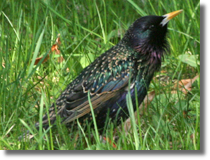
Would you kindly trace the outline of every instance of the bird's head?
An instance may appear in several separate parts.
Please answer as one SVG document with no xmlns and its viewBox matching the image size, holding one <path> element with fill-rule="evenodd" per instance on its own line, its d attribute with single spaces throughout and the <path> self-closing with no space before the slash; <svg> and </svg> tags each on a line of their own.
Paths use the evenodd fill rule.
<svg viewBox="0 0 210 160">
<path fill-rule="evenodd" d="M 141 53 L 142 54 L 152 53 L 160 58 L 162 54 L 163 54 L 167 47 L 166 39 L 167 27 L 168 22 L 174 17 L 178 15 L 178 14 L 182 12 L 182 10 L 178 10 L 167 14 L 162 16 L 148 16 L 142 17 L 136 20 L 130 27 L 122 40 L 127 45 L 136 51 Z M 154 51 L 158 53 L 153 53 Z"/>
</svg>

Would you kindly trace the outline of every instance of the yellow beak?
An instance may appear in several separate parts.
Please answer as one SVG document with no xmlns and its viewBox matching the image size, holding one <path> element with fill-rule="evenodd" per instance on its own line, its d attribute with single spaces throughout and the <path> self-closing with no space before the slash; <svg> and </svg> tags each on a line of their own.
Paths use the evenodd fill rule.
<svg viewBox="0 0 210 160">
<path fill-rule="evenodd" d="M 163 15 L 163 17 L 165 17 L 161 23 L 163 27 L 165 24 L 166 24 L 173 18 L 182 12 L 184 10 L 179 10 Z"/>
</svg>

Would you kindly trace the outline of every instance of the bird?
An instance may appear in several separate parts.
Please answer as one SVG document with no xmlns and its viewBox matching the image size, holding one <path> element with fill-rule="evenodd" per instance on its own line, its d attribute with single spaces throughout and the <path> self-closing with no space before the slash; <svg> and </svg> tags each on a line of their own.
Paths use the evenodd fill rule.
<svg viewBox="0 0 210 160">
<path fill-rule="evenodd" d="M 42 119 L 43 128 L 47 129 L 49 126 L 54 124 L 59 117 L 61 123 L 67 126 L 71 126 L 77 119 L 81 125 L 92 123 L 92 114 L 90 106 L 90 102 L 91 102 L 96 122 L 98 128 L 103 130 L 106 125 L 107 117 L 111 122 L 115 122 L 118 125 L 129 117 L 128 107 L 126 101 L 126 95 L 130 92 L 132 102 L 134 111 L 135 111 L 138 106 L 136 106 L 136 96 L 137 98 L 138 104 L 141 104 L 147 93 L 151 81 L 154 75 L 161 67 L 161 63 L 169 48 L 167 41 L 167 32 L 168 22 L 184 10 L 179 10 L 160 16 L 155 15 L 143 16 L 138 19 L 129 27 L 124 36 L 117 44 L 102 54 L 97 58 L 78 75 L 62 92 L 54 104 L 52 104 L 48 111 L 49 114 L 45 114 Z M 38 129 L 39 123 L 35 123 Z"/>
</svg>

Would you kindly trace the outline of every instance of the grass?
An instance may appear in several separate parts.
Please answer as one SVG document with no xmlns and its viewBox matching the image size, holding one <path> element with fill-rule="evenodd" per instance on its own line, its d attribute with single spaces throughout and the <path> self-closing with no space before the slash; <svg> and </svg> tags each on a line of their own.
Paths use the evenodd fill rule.
<svg viewBox="0 0 210 160">
<path fill-rule="evenodd" d="M 0 73 L 1 77 L 0 84 L 0 149 L 9 150 L 86 150 L 94 149 L 109 150 L 200 150 L 200 82 L 199 77 L 193 84 L 192 89 L 185 95 L 176 85 L 180 80 L 187 79 L 191 79 L 197 75 L 200 75 L 200 6 L 199 1 L 166 1 L 168 0 L 155 1 L 125 0 L 121 1 L 117 0 L 111 1 L 74 0 L 70 1 L 63 0 L 57 1 L 42 0 L 38 1 L 26 1 L 2 0 L 0 7 L 0 62 L 1 66 Z M 135 120 L 133 111 L 130 108 L 131 122 L 131 131 L 126 131 L 122 123 L 116 130 L 111 123 L 105 133 L 106 141 L 102 139 L 95 130 L 88 129 L 86 134 L 80 125 L 78 125 L 78 130 L 71 131 L 63 126 L 58 122 L 55 130 L 50 129 L 46 131 L 35 131 L 34 126 L 35 122 L 40 121 L 42 116 L 46 111 L 48 106 L 53 103 L 63 89 L 81 72 L 83 68 L 89 64 L 98 56 L 111 47 L 118 43 L 130 25 L 139 17 L 152 14 L 162 15 L 179 9 L 183 9 L 185 11 L 169 22 L 169 26 L 168 39 L 170 47 L 170 54 L 166 56 L 162 66 L 161 71 L 156 74 L 150 86 L 149 92 L 155 91 L 155 96 L 152 102 L 143 110 L 138 110 L 137 123 Z M 50 54 L 50 59 L 46 62 L 42 64 L 43 59 L 37 65 L 33 65 L 37 57 L 46 57 L 52 45 L 54 44 L 58 34 L 60 34 L 61 42 L 60 49 L 61 55 Z M 18 141 L 18 137 L 28 129 L 35 134 L 35 138 L 25 142 Z M 128 93 L 127 99 L 128 107 L 132 106 Z M 58 56 L 63 56 L 64 61 L 58 62 Z M 171 93 L 172 89 L 176 94 Z"/>
</svg>

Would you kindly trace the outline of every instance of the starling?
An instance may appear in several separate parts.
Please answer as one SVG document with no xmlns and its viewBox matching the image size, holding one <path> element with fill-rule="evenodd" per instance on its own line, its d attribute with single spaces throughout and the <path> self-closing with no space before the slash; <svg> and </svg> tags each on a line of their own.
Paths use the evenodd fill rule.
<svg viewBox="0 0 210 160">
<path fill-rule="evenodd" d="M 91 123 L 92 119 L 91 110 L 88 99 L 88 92 L 89 92 L 91 101 L 94 111 L 98 128 L 104 129 L 107 118 L 117 124 L 121 123 L 121 119 L 125 120 L 129 115 L 126 100 L 126 96 L 129 90 L 130 92 L 133 105 L 135 111 L 137 106 L 136 107 L 135 88 L 137 92 L 138 102 L 140 104 L 146 96 L 149 85 L 155 72 L 161 68 L 161 61 L 168 48 L 166 37 L 167 29 L 167 25 L 170 20 L 183 11 L 181 9 L 162 16 L 156 16 L 154 15 L 142 17 L 136 20 L 129 28 L 121 41 L 116 45 L 108 50 L 100 56 L 80 73 L 77 78 L 73 80 L 61 94 L 57 100 L 49 109 L 49 118 L 46 113 L 43 118 L 43 125 L 45 128 L 49 128 L 49 119 L 51 124 L 54 124 L 59 115 L 62 123 L 68 126 L 73 124 L 76 119 L 82 124 Z M 37 122 L 36 127 L 40 126 Z"/>
</svg>

